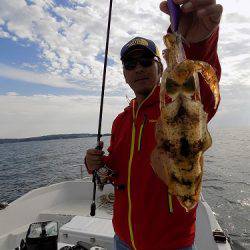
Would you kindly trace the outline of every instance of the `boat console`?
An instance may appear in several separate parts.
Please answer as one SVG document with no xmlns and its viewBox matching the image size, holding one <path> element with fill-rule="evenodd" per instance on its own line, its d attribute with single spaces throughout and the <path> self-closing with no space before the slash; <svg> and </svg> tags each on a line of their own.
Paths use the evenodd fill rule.
<svg viewBox="0 0 250 250">
<path fill-rule="evenodd" d="M 54 221 L 36 222 L 30 225 L 25 238 L 21 242 L 20 247 L 14 250 L 81 250 L 102 250 L 113 249 L 113 245 L 110 241 L 110 236 L 113 237 L 114 233 L 112 226 L 112 222 L 109 219 L 95 218 L 80 216 L 75 216 L 71 221 L 60 228 L 60 232 L 58 229 L 58 223 Z M 63 244 L 58 245 L 58 237 Z"/>
</svg>

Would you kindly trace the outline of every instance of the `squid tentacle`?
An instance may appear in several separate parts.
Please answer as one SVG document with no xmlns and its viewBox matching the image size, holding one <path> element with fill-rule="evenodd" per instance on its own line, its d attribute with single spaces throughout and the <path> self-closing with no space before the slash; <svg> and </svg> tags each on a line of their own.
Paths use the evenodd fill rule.
<svg viewBox="0 0 250 250">
<path fill-rule="evenodd" d="M 220 97 L 220 95 L 218 81 L 215 71 L 211 65 L 205 62 L 198 61 L 194 61 L 194 70 L 200 72 L 209 86 L 214 96 L 215 101 L 214 108 L 215 109 L 217 108 L 219 103 Z"/>
</svg>

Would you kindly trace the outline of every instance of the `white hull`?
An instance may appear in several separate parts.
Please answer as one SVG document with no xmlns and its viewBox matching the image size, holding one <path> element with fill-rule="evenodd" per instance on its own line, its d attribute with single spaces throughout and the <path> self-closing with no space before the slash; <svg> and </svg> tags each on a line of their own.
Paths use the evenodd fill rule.
<svg viewBox="0 0 250 250">
<path fill-rule="evenodd" d="M 68 181 L 37 189 L 30 192 L 13 202 L 6 208 L 0 211 L 0 250 L 12 250 L 20 245 L 21 239 L 25 237 L 29 224 L 34 222 L 52 220 L 59 222 L 60 232 L 59 236 L 60 246 L 64 244 L 76 244 L 77 241 L 83 241 L 96 244 L 105 247 L 109 250 L 113 250 L 113 239 L 114 233 L 111 220 L 112 217 L 105 207 L 99 207 L 97 202 L 96 217 L 90 217 L 89 213 L 92 196 L 93 185 L 92 182 L 84 180 L 77 180 L 75 181 Z M 231 250 L 229 243 L 215 243 L 212 233 L 215 229 L 221 229 L 208 204 L 202 199 L 199 203 L 197 211 L 196 232 L 195 245 L 198 250 Z M 104 193 L 108 193 L 113 191 L 113 187 L 110 185 L 104 187 L 104 192 L 97 192 L 97 198 Z"/>
</svg>

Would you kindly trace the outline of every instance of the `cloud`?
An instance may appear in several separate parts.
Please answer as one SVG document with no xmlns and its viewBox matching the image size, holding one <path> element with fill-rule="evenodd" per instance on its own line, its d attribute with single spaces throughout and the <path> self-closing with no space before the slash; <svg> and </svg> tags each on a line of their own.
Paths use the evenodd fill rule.
<svg viewBox="0 0 250 250">
<path fill-rule="evenodd" d="M 5 25 L 5 32 L 11 37 L 15 37 L 20 40 L 25 40 L 36 43 L 41 49 L 40 57 L 44 60 L 44 64 L 48 72 L 52 72 L 62 77 L 73 81 L 80 85 L 89 86 L 95 91 L 96 88 L 102 80 L 103 62 L 96 59 L 97 55 L 104 54 L 107 24 L 108 2 L 86 1 L 75 1 L 71 4 L 65 6 L 53 4 L 53 1 L 36 1 L 29 5 L 26 1 L 15 0 L 11 1 L 5 0 L 1 1 L 0 15 Z M 112 67 L 108 67 L 108 79 L 112 84 L 107 87 L 107 91 L 114 94 L 120 93 L 124 93 L 124 88 L 121 89 L 123 78 L 119 56 L 121 46 L 133 36 L 139 35 L 148 37 L 155 40 L 162 46 L 162 31 L 167 28 L 169 22 L 167 17 L 160 12 L 158 6 L 159 2 L 152 1 L 148 1 L 142 5 L 140 1 L 125 1 L 117 0 L 113 6 L 113 12 L 110 41 L 109 56 L 113 63 Z M 157 10 L 153 14 L 151 10 Z"/>
<path fill-rule="evenodd" d="M 33 96 L 22 96 L 15 93 L 7 93 L 9 94 L 0 96 L 0 112 L 1 116 L 0 131 L 0 138 L 20 138 L 42 135 L 68 133 L 97 133 L 99 113 L 100 96 L 83 96 L 79 95 L 75 96 L 35 95 Z M 104 109 L 102 125 L 102 133 L 110 132 L 111 130 L 112 121 L 118 113 L 122 111 L 124 106 L 127 106 L 127 101 L 125 97 L 106 97 L 104 103 Z"/>
<path fill-rule="evenodd" d="M 97 55 L 104 54 L 107 24 L 108 2 L 74 0 L 65 5 L 50 0 L 44 1 L 2 0 L 0 10 L 0 29 L 2 25 L 2 36 L 10 37 L 19 41 L 24 40 L 35 43 L 40 47 L 40 56 L 48 73 L 52 73 L 62 79 L 66 79 L 87 90 L 96 92 L 102 81 L 103 61 L 97 58 Z M 162 36 L 169 25 L 169 18 L 158 10 L 160 1 L 150 0 L 142 3 L 138 0 L 116 0 L 113 5 L 109 52 L 109 57 L 113 62 L 107 70 L 107 92 L 114 95 L 130 92 L 124 83 L 119 56 L 120 49 L 132 36 L 144 36 L 153 40 L 163 49 Z M 218 0 L 224 7 L 224 12 L 221 24 L 221 30 L 219 46 L 219 53 L 221 58 L 223 71 L 226 75 L 225 80 L 220 84 L 235 84 L 235 78 L 240 79 L 241 84 L 248 83 L 244 80 L 246 75 L 250 74 L 250 67 L 242 69 L 242 61 L 250 57 L 250 31 L 249 14 L 245 7 L 249 5 L 248 0 L 233 0 L 226 3 L 222 0 Z"/>
<path fill-rule="evenodd" d="M 0 26 L 0 38 L 10 38 L 10 37 L 9 33 L 5 32 Z M 0 22 L 1 24 L 1 20 Z"/>
<path fill-rule="evenodd" d="M 24 1 L 12 1 L 2 0 L 2 7 L 0 12 L 3 22 L 7 23 L 7 30 L 5 35 L 14 36 L 20 39 L 27 39 L 38 44 L 41 49 L 41 56 L 46 62 L 47 70 L 72 80 L 95 85 L 101 81 L 102 69 L 102 62 L 96 60 L 96 56 L 104 52 L 107 21 L 108 3 L 102 3 L 94 1 L 76 1 L 66 6 L 53 4 L 53 1 L 37 1 L 30 5 Z M 114 62 L 113 67 L 118 74 L 114 74 L 111 81 L 118 83 L 112 85 L 114 92 L 117 92 L 123 79 L 120 68 L 119 54 L 121 46 L 133 36 L 141 35 L 153 39 L 163 48 L 162 39 L 162 34 L 169 24 L 169 18 L 160 12 L 158 8 L 160 1 L 148 1 L 142 5 L 140 1 L 133 1 L 129 0 L 125 1 L 117 0 L 113 5 L 113 10 L 109 56 Z M 246 3 L 242 0 L 225 5 L 224 9 L 225 17 L 221 22 L 238 25 L 243 21 L 248 20 L 243 11 L 239 14 L 235 11 L 235 7 L 242 10 L 243 6 L 239 3 Z M 238 43 L 237 36 L 231 35 L 230 46 L 227 44 L 222 44 L 226 56 L 229 53 L 243 53 L 239 50 L 234 49 Z M 226 25 L 222 25 L 222 37 L 232 33 L 230 32 L 223 32 Z M 247 51 L 248 45 L 246 44 L 245 51 Z"/>
<path fill-rule="evenodd" d="M 5 65 L 0 63 L 0 76 L 9 79 L 27 82 L 30 83 L 40 84 L 49 86 L 57 88 L 63 88 L 82 89 L 81 87 L 66 81 L 64 78 L 57 75 L 54 75 L 50 73 L 38 73 L 31 71 L 23 70 L 8 66 Z"/>
<path fill-rule="evenodd" d="M 220 85 L 229 85 L 242 86 L 244 85 L 249 86 L 250 84 L 250 80 L 248 76 L 250 75 L 250 22 L 249 24 L 250 17 L 248 11 L 245 10 L 249 7 L 249 2 L 245 0 L 240 0 L 238 1 L 234 0 L 232 1 L 227 1 L 226 3 L 223 1 L 219 1 L 224 7 L 224 11 L 223 16 L 220 27 L 220 35 L 218 51 L 221 63 L 222 69 L 222 77 Z"/>
<path fill-rule="evenodd" d="M 226 22 L 229 23 L 248 23 L 250 22 L 250 18 L 245 16 L 238 13 L 230 13 L 226 15 Z"/>
<path fill-rule="evenodd" d="M 15 92 L 11 92 L 4 95 L 0 95 L 0 112 L 1 116 L 0 131 L 0 138 L 20 138 L 51 134 L 70 133 L 96 133 L 98 125 L 100 98 L 99 96 L 85 96 L 81 95 L 67 96 L 45 95 L 23 96 Z M 221 93 L 222 99 L 217 113 L 209 125 L 209 127 L 231 127 L 250 126 L 250 118 L 249 113 L 250 107 L 250 103 L 245 101 L 250 99 L 250 86 L 241 85 L 237 86 L 229 85 L 221 87 Z M 128 100 L 124 97 L 106 96 L 104 100 L 104 108 L 102 126 L 102 133 L 109 133 L 111 130 L 112 122 L 118 113 L 122 112 L 124 108 L 128 105 Z"/>
</svg>

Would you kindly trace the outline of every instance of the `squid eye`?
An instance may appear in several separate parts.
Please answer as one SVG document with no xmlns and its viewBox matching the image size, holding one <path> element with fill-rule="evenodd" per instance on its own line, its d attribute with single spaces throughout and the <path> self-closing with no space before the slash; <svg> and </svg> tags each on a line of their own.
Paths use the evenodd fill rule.
<svg viewBox="0 0 250 250">
<path fill-rule="evenodd" d="M 166 83 L 165 87 L 166 85 L 166 90 L 168 94 L 174 94 L 178 92 L 180 88 L 180 85 L 176 82 L 173 80 L 169 78 L 166 79 Z"/>
<path fill-rule="evenodd" d="M 183 91 L 187 92 L 188 93 L 194 93 L 195 91 L 195 80 L 193 76 L 192 76 L 186 80 L 183 85 Z"/>
</svg>

